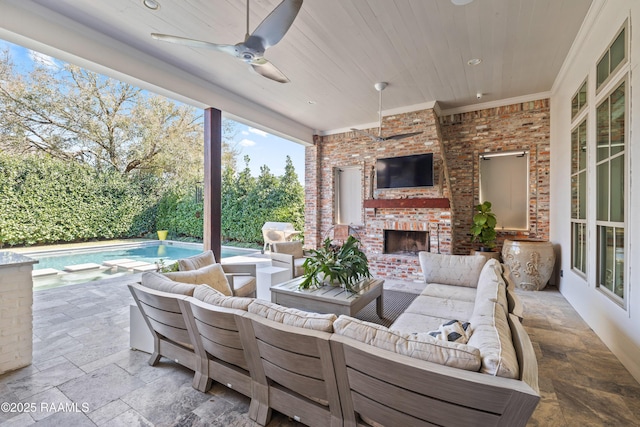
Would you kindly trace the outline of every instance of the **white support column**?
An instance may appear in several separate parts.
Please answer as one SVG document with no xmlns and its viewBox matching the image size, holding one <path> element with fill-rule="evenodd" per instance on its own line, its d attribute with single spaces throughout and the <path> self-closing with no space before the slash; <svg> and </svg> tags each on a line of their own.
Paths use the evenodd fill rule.
<svg viewBox="0 0 640 427">
<path fill-rule="evenodd" d="M 29 365 L 32 361 L 32 333 L 33 316 L 32 312 L 33 296 L 33 286 L 32 275 L 33 265 L 39 261 L 11 252 L 0 252 L 0 374 Z"/>
</svg>

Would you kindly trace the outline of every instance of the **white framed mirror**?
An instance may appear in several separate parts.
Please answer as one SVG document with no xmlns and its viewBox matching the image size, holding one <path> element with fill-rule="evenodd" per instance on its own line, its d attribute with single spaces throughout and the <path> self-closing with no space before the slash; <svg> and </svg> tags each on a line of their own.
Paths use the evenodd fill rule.
<svg viewBox="0 0 640 427">
<path fill-rule="evenodd" d="M 496 230 L 513 231 L 529 230 L 529 151 L 522 150 L 513 152 L 483 153 L 479 155 L 479 198 L 480 202 L 489 201 L 492 205 L 492 211 L 496 214 L 497 220 Z"/>
</svg>

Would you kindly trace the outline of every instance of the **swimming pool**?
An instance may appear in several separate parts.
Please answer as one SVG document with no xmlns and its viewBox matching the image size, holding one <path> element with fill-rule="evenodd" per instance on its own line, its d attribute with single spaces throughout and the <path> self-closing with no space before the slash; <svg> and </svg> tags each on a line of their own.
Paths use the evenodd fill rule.
<svg viewBox="0 0 640 427">
<path fill-rule="evenodd" d="M 39 261 L 39 263 L 34 265 L 35 270 L 51 268 L 63 271 L 66 266 L 87 263 L 101 264 L 106 261 L 124 258 L 139 261 L 154 263 L 162 259 L 167 265 L 179 259 L 196 255 L 202 252 L 202 244 L 198 247 L 167 243 L 162 243 L 153 245 L 147 244 L 143 246 L 121 248 L 79 249 L 54 254 L 44 253 L 27 253 L 26 255 Z M 223 247 L 221 257 L 224 258 L 243 254 L 247 254 L 247 250 Z"/>
<path fill-rule="evenodd" d="M 109 246 L 83 248 L 79 249 L 49 250 L 34 252 L 23 252 L 23 254 L 39 261 L 34 267 L 34 289 L 46 289 L 67 284 L 73 284 L 118 277 L 143 271 L 155 270 L 158 262 L 167 266 L 179 259 L 202 253 L 203 249 L 203 244 L 163 241 L 150 241 Z M 254 250 L 228 247 L 222 247 L 221 257 L 225 258 L 242 255 L 248 255 L 258 251 Z"/>
</svg>

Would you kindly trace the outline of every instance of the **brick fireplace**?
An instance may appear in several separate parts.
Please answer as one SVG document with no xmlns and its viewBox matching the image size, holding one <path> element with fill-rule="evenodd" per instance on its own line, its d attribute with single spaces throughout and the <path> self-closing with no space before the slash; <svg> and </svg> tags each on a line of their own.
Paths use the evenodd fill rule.
<svg viewBox="0 0 640 427">
<path fill-rule="evenodd" d="M 305 159 L 305 247 L 316 248 L 337 222 L 335 209 L 336 183 L 335 168 L 359 167 L 361 171 L 362 202 L 363 208 L 360 223 L 350 225 L 361 239 L 373 276 L 418 280 L 423 278 L 415 250 L 402 250 L 397 253 L 385 253 L 385 230 L 426 232 L 426 250 L 437 253 L 467 254 L 478 247 L 470 242 L 469 232 L 474 205 L 479 203 L 478 172 L 476 160 L 480 153 L 526 149 L 530 151 L 530 230 L 526 232 L 498 232 L 498 245 L 505 238 L 548 238 L 549 172 L 549 100 L 545 99 L 464 113 L 437 116 L 435 109 L 431 108 L 383 117 L 383 134 L 423 132 L 410 138 L 377 142 L 353 132 L 347 132 L 315 137 L 315 144 L 306 148 Z M 374 171 L 376 159 L 411 155 L 433 153 L 434 187 L 392 189 L 376 189 Z M 369 133 L 377 133 L 377 129 L 371 129 Z"/>
<path fill-rule="evenodd" d="M 422 280 L 418 259 L 418 251 L 426 251 L 446 253 L 450 253 L 451 231 L 450 211 L 446 209 L 430 208 L 365 208 L 365 222 L 363 244 L 373 274 L 380 277 L 390 277 L 409 280 Z M 400 248 L 389 251 L 387 239 L 391 235 L 405 239 Z"/>
<path fill-rule="evenodd" d="M 408 255 L 417 255 L 421 251 L 429 251 L 429 231 L 401 230 L 384 230 L 383 250 L 383 254 Z"/>
</svg>

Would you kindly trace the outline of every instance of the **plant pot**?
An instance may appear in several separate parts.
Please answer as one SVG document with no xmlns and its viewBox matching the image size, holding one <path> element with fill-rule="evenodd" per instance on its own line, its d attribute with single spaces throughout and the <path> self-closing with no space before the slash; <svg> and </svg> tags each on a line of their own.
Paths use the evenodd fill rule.
<svg viewBox="0 0 640 427">
<path fill-rule="evenodd" d="M 517 287 L 526 290 L 540 290 L 544 289 L 552 274 L 555 262 L 555 255 L 552 243 L 547 241 L 525 240 L 512 240 L 506 239 L 503 245 L 502 254 L 503 262 L 509 267 L 513 281 Z"/>
<path fill-rule="evenodd" d="M 158 240 L 165 240 L 167 239 L 168 231 L 169 230 L 157 230 Z"/>
<path fill-rule="evenodd" d="M 479 255 L 484 256 L 488 260 L 492 258 L 496 259 L 500 262 L 500 253 L 495 251 L 489 250 L 482 250 L 482 247 L 480 251 L 476 250 L 471 251 L 471 255 Z"/>
</svg>

